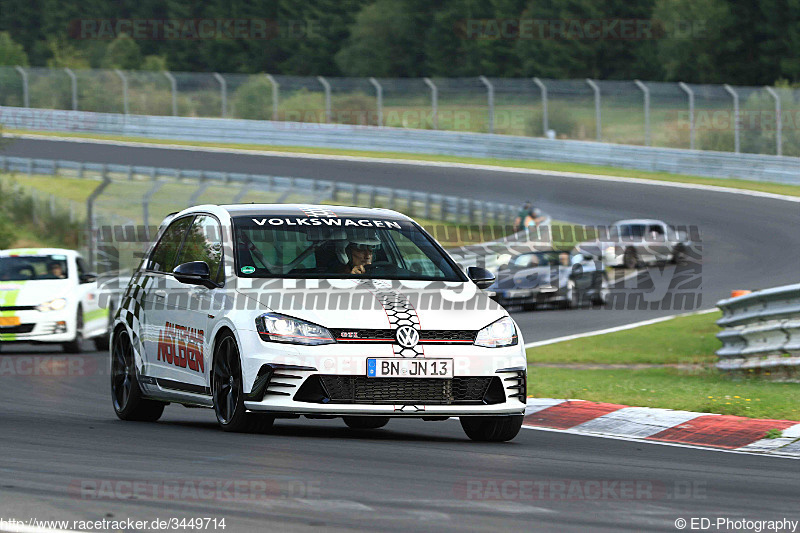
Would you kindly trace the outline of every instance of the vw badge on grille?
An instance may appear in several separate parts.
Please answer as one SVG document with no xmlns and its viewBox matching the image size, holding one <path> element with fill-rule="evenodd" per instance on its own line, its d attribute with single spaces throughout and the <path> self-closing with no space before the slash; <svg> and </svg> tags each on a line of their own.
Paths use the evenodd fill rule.
<svg viewBox="0 0 800 533">
<path fill-rule="evenodd" d="M 402 326 L 396 330 L 396 340 L 403 348 L 413 348 L 419 343 L 419 332 L 411 326 Z"/>
</svg>

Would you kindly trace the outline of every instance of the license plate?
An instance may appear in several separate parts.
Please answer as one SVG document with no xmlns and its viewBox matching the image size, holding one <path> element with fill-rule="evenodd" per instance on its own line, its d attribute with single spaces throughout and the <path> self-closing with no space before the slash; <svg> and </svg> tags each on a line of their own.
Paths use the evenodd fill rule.
<svg viewBox="0 0 800 533">
<path fill-rule="evenodd" d="M 18 326 L 21 324 L 20 319 L 19 317 L 0 317 L 0 326 Z"/>
<path fill-rule="evenodd" d="M 367 377 L 434 378 L 453 378 L 453 359 L 402 359 L 398 358 L 388 359 L 369 358 L 367 361 Z"/>
</svg>

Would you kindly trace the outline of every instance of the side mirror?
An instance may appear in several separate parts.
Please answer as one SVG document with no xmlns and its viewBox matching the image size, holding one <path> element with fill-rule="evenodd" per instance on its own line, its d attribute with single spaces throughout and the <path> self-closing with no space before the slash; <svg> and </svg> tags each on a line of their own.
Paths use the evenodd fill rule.
<svg viewBox="0 0 800 533">
<path fill-rule="evenodd" d="M 219 286 L 210 279 L 210 270 L 208 264 L 202 261 L 195 261 L 182 264 L 176 267 L 173 271 L 173 275 L 175 279 L 184 284 L 199 285 L 211 289 Z"/>
<path fill-rule="evenodd" d="M 468 277 L 481 289 L 487 288 L 493 284 L 495 280 L 495 276 L 491 272 L 484 268 L 480 267 L 469 267 L 467 273 Z"/>
<path fill-rule="evenodd" d="M 84 284 L 93 283 L 97 281 L 97 274 L 93 273 L 84 273 L 79 276 L 79 282 L 80 284 Z"/>
</svg>

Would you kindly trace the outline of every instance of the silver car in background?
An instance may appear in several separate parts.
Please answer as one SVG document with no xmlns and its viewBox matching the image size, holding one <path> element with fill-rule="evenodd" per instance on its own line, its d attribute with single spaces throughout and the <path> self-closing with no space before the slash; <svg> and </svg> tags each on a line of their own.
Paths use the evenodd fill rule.
<svg viewBox="0 0 800 533">
<path fill-rule="evenodd" d="M 608 232 L 607 238 L 600 237 L 600 241 L 592 243 L 583 243 L 577 247 L 579 249 L 599 244 L 605 266 L 620 267 L 631 269 L 651 264 L 666 262 L 677 263 L 684 259 L 687 251 L 692 244 L 685 231 L 679 230 L 661 220 L 649 219 L 628 219 L 618 221 L 611 225 Z"/>
</svg>

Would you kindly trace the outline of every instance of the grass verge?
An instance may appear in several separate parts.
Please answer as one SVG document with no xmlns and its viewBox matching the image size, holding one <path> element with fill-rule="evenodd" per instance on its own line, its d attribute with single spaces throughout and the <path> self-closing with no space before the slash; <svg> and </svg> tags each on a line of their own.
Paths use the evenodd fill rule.
<svg viewBox="0 0 800 533">
<path fill-rule="evenodd" d="M 800 186 L 749 181 L 740 179 L 721 179 L 696 176 L 671 174 L 666 172 L 654 172 L 584 164 L 466 157 L 423 154 L 414 154 L 399 152 L 332 149 L 296 146 L 284 146 L 230 143 L 218 143 L 157 139 L 143 137 L 100 135 L 65 132 L 46 132 L 19 130 L 5 130 L 9 134 L 33 134 L 37 135 L 96 139 L 203 147 L 210 147 L 262 151 L 383 158 L 443 162 L 449 162 L 551 171 L 585 173 L 681 183 L 687 183 L 735 188 L 793 196 L 800 196 Z"/>
<path fill-rule="evenodd" d="M 634 368 L 557 368 L 534 366 L 529 369 L 528 394 L 538 397 L 580 399 L 636 406 L 655 407 L 762 418 L 800 419 L 800 384 L 769 381 L 769 371 L 762 376 L 733 376 L 721 373 L 712 367 L 716 357 L 714 352 L 720 345 L 716 337 L 718 312 L 684 317 L 633 329 L 527 349 L 529 362 L 563 364 L 702 364 L 702 368 L 684 369 L 667 367 L 638 369 Z"/>
<path fill-rule="evenodd" d="M 721 312 L 674 318 L 667 321 L 613 333 L 577 339 L 528 349 L 528 362 L 569 363 L 632 364 L 702 364 L 716 361 L 715 351 L 722 345 L 715 336 L 719 329 L 715 323 L 721 316 Z"/>
</svg>

